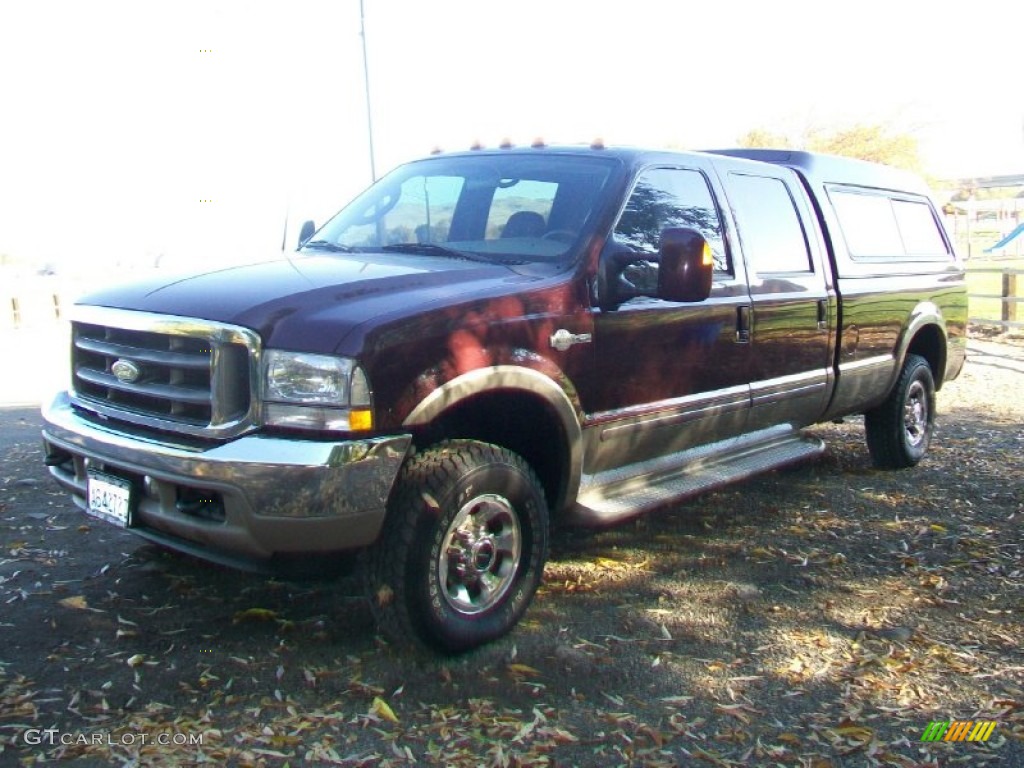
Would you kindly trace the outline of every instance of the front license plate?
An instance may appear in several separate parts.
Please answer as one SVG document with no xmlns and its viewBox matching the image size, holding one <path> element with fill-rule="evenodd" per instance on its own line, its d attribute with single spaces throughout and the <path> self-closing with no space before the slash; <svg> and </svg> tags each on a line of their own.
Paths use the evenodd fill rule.
<svg viewBox="0 0 1024 768">
<path fill-rule="evenodd" d="M 88 478 L 88 505 L 87 510 L 89 514 L 106 521 L 122 527 L 128 527 L 132 497 L 131 490 L 131 483 L 121 478 L 106 474 L 95 472 L 90 472 Z"/>
</svg>

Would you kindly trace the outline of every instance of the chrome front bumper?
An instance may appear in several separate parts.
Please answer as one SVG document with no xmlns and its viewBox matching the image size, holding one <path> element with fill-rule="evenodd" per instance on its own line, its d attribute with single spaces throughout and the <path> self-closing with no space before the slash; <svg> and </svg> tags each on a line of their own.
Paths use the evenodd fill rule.
<svg viewBox="0 0 1024 768">
<path fill-rule="evenodd" d="M 65 392 L 42 410 L 47 458 L 51 475 L 73 494 L 75 502 L 84 509 L 87 505 L 87 470 L 102 471 L 132 481 L 135 496 L 129 530 L 170 547 L 235 566 L 252 567 L 277 555 L 320 553 L 357 549 L 375 541 L 384 519 L 388 495 L 411 444 L 410 434 L 333 442 L 250 435 L 207 448 L 164 442 L 119 431 L 117 426 L 84 417 L 73 408 Z M 207 498 L 216 500 L 217 515 L 196 515 L 182 499 Z"/>
</svg>

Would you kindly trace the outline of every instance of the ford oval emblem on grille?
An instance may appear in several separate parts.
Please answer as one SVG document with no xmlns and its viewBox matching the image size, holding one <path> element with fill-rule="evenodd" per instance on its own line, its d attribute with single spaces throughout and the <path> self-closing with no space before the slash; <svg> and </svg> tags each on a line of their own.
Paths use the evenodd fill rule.
<svg viewBox="0 0 1024 768">
<path fill-rule="evenodd" d="M 137 364 L 129 360 L 123 359 L 119 359 L 111 365 L 111 371 L 118 380 L 123 383 L 131 383 L 136 381 L 141 374 L 141 369 Z"/>
</svg>

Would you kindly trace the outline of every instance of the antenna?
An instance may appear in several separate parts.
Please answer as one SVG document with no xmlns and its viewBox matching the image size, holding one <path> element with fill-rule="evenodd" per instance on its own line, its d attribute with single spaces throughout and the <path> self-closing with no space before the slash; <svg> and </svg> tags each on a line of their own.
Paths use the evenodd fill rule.
<svg viewBox="0 0 1024 768">
<path fill-rule="evenodd" d="M 281 249 L 282 253 L 287 250 L 287 243 L 288 227 L 290 212 L 290 197 L 286 203 L 286 206 L 283 225 Z"/>
<path fill-rule="evenodd" d="M 372 181 L 376 182 L 375 157 L 374 152 L 373 131 L 369 76 L 365 25 L 364 4 L 364 0 L 360 0 L 360 33 L 362 41 L 362 48 L 364 68 L 364 79 L 367 113 L 368 138 L 370 166 Z"/>
</svg>

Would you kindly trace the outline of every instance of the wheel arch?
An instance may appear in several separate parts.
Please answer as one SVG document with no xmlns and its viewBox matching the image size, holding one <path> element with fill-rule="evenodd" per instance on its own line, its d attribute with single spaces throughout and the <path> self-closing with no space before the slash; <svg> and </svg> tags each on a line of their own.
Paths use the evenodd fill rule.
<svg viewBox="0 0 1024 768">
<path fill-rule="evenodd" d="M 947 360 L 947 336 L 945 328 L 945 321 L 940 308 L 932 302 L 926 302 L 919 305 L 911 315 L 909 324 L 903 334 L 898 356 L 897 376 L 908 354 L 915 354 L 924 358 L 931 368 L 936 390 L 940 389 L 945 380 Z"/>
<path fill-rule="evenodd" d="M 507 365 L 500 365 L 471 371 L 452 379 L 433 391 L 409 413 L 402 424 L 412 431 L 416 445 L 421 449 L 445 439 L 473 439 L 500 445 L 522 456 L 535 471 L 543 486 L 553 516 L 576 498 L 582 473 L 582 433 L 576 407 L 562 388 L 548 376 L 533 369 Z"/>
</svg>

